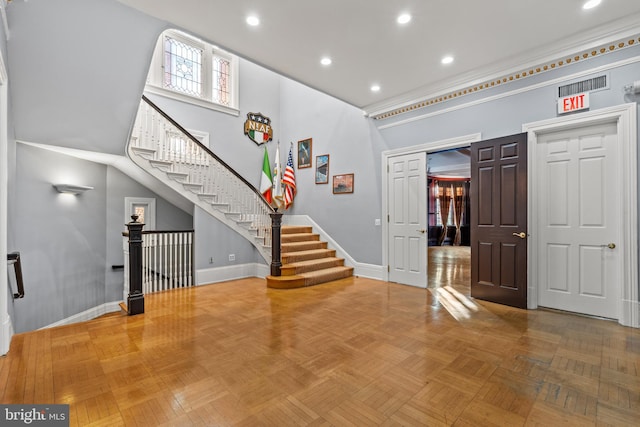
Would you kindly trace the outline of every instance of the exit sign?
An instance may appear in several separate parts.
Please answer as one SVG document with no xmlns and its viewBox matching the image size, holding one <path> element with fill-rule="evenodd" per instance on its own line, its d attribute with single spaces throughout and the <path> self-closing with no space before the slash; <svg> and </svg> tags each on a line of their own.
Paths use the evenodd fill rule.
<svg viewBox="0 0 640 427">
<path fill-rule="evenodd" d="M 589 108 L 589 92 L 586 92 L 578 94 L 564 97 L 558 99 L 558 114 L 560 114 L 587 109 Z"/>
</svg>

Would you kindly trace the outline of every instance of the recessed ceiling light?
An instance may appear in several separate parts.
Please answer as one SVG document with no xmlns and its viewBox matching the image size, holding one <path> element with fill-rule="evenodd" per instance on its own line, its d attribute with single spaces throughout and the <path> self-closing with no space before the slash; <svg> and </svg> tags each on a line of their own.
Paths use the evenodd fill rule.
<svg viewBox="0 0 640 427">
<path fill-rule="evenodd" d="M 594 8 L 600 4 L 601 2 L 601 0 L 588 0 L 587 2 L 583 4 L 583 9 L 587 10 L 590 9 Z"/>
<path fill-rule="evenodd" d="M 442 64 L 451 64 L 454 60 L 453 56 L 448 55 L 444 57 L 443 57 L 441 61 Z"/>
<path fill-rule="evenodd" d="M 248 16 L 246 19 L 246 23 L 251 26 L 258 26 L 260 22 L 259 18 L 255 16 L 251 15 L 253 16 Z"/>
<path fill-rule="evenodd" d="M 323 57 L 320 62 L 321 62 L 322 65 L 327 66 L 331 64 L 332 62 L 332 60 L 328 57 Z"/>
<path fill-rule="evenodd" d="M 372 92 L 377 92 L 381 90 L 379 89 L 381 89 L 379 85 L 375 84 L 373 85 L 372 85 L 370 89 L 371 89 Z"/>
<path fill-rule="evenodd" d="M 412 18 L 410 14 L 405 13 L 398 16 L 397 21 L 397 23 L 401 24 L 405 24 L 411 21 L 411 17 Z"/>
</svg>

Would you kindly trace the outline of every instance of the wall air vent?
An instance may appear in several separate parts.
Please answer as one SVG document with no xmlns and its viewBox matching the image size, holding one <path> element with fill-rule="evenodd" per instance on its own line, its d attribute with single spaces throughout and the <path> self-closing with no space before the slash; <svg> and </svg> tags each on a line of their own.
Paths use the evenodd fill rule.
<svg viewBox="0 0 640 427">
<path fill-rule="evenodd" d="M 558 88 L 558 97 L 560 98 L 580 93 L 594 91 L 594 90 L 603 89 L 608 87 L 606 75 L 600 76 L 585 80 L 565 85 Z"/>
</svg>

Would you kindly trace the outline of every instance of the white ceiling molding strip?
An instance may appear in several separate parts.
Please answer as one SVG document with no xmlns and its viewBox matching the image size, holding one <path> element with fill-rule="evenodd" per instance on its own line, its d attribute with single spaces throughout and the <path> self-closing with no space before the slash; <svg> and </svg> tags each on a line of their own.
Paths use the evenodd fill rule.
<svg viewBox="0 0 640 427">
<path fill-rule="evenodd" d="M 538 65 L 521 67 L 512 72 L 484 80 L 480 82 L 462 86 L 444 92 L 431 95 L 418 100 L 411 101 L 403 105 L 368 113 L 367 115 L 376 120 L 381 120 L 434 105 L 484 90 L 512 83 L 526 78 L 590 59 L 633 46 L 640 45 L 640 33 L 612 42 L 607 42 L 593 48 L 584 49 L 557 57 L 553 60 L 541 63 Z"/>
<path fill-rule="evenodd" d="M 549 86 L 557 85 L 564 82 L 582 78 L 588 76 L 599 74 L 607 71 L 613 69 L 635 63 L 640 62 L 640 56 L 633 57 L 581 72 L 546 81 L 507 92 L 473 101 L 417 116 L 387 124 L 382 125 L 377 127 L 378 131 L 402 125 L 459 110 L 473 106 L 494 101 L 500 99 L 505 98 L 544 87 Z"/>
</svg>

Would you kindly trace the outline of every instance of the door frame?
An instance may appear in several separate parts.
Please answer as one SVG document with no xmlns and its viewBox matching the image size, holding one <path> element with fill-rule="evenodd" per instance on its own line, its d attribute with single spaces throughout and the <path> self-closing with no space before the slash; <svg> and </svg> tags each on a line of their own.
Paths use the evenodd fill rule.
<svg viewBox="0 0 640 427">
<path fill-rule="evenodd" d="M 152 230 L 156 230 L 156 198 L 134 197 L 125 197 L 125 204 L 124 220 L 125 224 L 130 222 L 132 220 L 131 216 L 134 211 L 135 205 L 146 205 L 145 231 Z"/>
<path fill-rule="evenodd" d="M 419 145 L 384 151 L 381 153 L 382 187 L 382 265 L 388 267 L 383 269 L 383 280 L 388 282 L 389 276 L 389 226 L 388 222 L 389 214 L 389 207 L 388 205 L 390 189 L 388 187 L 388 174 L 387 169 L 389 158 L 401 155 L 412 154 L 423 152 L 427 154 L 434 152 L 450 149 L 465 147 L 481 140 L 481 133 L 476 133 L 468 135 L 431 142 Z M 424 262 L 425 272 L 427 260 L 426 258 L 420 262 Z"/>
<path fill-rule="evenodd" d="M 623 269 L 619 285 L 618 320 L 621 325 L 640 328 L 640 303 L 638 299 L 638 238 L 637 211 L 638 206 L 637 183 L 638 176 L 637 165 L 637 107 L 635 102 L 602 109 L 523 124 L 522 130 L 528 134 L 528 171 L 529 175 L 528 186 L 529 201 L 528 212 L 528 232 L 533 238 L 528 239 L 528 309 L 538 308 L 538 276 L 537 237 L 538 233 L 536 213 L 532 201 L 537 200 L 538 192 L 538 175 L 536 152 L 539 135 L 546 133 L 602 123 L 616 123 L 618 141 L 620 145 L 618 164 L 622 166 L 619 171 L 623 186 L 621 190 L 622 200 L 622 211 L 628 215 L 621 215 L 622 256 Z"/>
<path fill-rule="evenodd" d="M 8 76 L 3 55 L 0 52 L 0 254 L 4 259 L 8 251 L 8 211 L 9 175 L 9 162 L 8 157 L 9 151 L 8 147 L 9 143 L 8 136 Z M 0 263 L 0 355 L 5 355 L 9 350 L 12 337 L 14 333 L 12 322 L 8 309 L 10 302 L 8 296 L 9 295 L 8 288 L 9 286 L 7 264 L 3 259 Z M 4 8 L 2 8 L 2 14 L 4 15 Z"/>
</svg>

